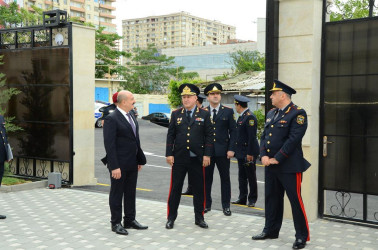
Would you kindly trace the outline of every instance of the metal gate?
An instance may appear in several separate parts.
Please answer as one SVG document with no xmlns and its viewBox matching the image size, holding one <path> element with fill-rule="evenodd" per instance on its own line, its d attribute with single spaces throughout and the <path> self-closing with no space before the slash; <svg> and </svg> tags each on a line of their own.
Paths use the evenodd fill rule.
<svg viewBox="0 0 378 250">
<path fill-rule="evenodd" d="M 322 67 L 321 85 L 320 134 L 321 148 L 320 152 L 319 199 L 319 209 L 321 216 L 365 223 L 378 226 L 378 17 L 372 17 L 368 18 L 358 19 L 335 22 L 323 22 Z"/>
<path fill-rule="evenodd" d="M 47 178 L 49 172 L 61 172 L 63 181 L 68 184 L 73 183 L 73 165 L 72 92 L 72 43 L 71 39 L 72 25 L 67 23 L 66 12 L 57 10 L 47 12 L 51 18 L 44 19 L 44 25 L 31 27 L 25 27 L 10 29 L 0 29 L 0 53 L 3 57 L 4 64 L 0 66 L 0 71 L 6 74 L 6 86 L 20 89 L 21 93 L 11 99 L 8 104 L 6 116 L 15 117 L 14 123 L 23 129 L 8 136 L 15 158 L 10 167 L 11 172 L 16 175 L 41 179 Z"/>
</svg>

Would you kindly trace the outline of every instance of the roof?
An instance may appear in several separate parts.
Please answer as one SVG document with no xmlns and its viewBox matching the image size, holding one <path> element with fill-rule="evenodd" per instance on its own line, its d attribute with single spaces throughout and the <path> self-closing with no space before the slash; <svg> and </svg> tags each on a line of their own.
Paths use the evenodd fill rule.
<svg viewBox="0 0 378 250">
<path fill-rule="evenodd" d="M 249 72 L 238 75 L 226 80 L 221 80 L 215 81 L 221 84 L 223 89 L 223 92 L 231 92 L 235 91 L 240 92 L 251 92 L 255 91 L 260 90 L 265 87 L 265 71 L 257 71 L 253 72 Z"/>
</svg>

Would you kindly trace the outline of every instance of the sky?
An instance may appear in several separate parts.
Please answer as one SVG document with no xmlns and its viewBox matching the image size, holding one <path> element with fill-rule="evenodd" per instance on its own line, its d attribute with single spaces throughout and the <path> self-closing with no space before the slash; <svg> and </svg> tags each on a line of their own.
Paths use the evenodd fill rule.
<svg viewBox="0 0 378 250">
<path fill-rule="evenodd" d="M 116 11 L 114 13 L 116 16 L 117 31 L 121 35 L 122 20 L 134 18 L 140 18 L 155 15 L 164 15 L 184 11 L 192 15 L 212 20 L 216 20 L 226 24 L 231 25 L 236 27 L 236 38 L 244 40 L 257 40 L 257 18 L 265 18 L 266 14 L 266 0 L 182 0 L 118 0 L 112 4 L 116 7 Z"/>
</svg>

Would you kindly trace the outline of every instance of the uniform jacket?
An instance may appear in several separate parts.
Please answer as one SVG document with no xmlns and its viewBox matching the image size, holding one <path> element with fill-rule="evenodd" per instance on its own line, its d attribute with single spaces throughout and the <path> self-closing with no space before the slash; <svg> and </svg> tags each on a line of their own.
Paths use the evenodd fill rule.
<svg viewBox="0 0 378 250">
<path fill-rule="evenodd" d="M 216 116 L 215 120 L 212 121 L 214 129 L 213 133 L 214 137 L 214 156 L 227 156 L 227 151 L 231 151 L 235 152 L 236 128 L 236 122 L 234 118 L 234 113 L 233 109 L 222 105 L 220 105 L 219 109 Z M 212 114 L 212 109 L 210 105 L 206 109 Z"/>
<path fill-rule="evenodd" d="M 108 169 L 113 170 L 119 168 L 127 170 L 137 170 L 137 165 L 146 165 L 146 159 L 140 145 L 139 134 L 139 127 L 137 121 L 131 111 L 132 117 L 136 126 L 136 136 L 135 136 L 131 126 L 122 113 L 116 108 L 115 111 L 109 114 L 105 119 L 103 131 L 105 148 L 107 156 L 106 157 Z"/>
<path fill-rule="evenodd" d="M 0 137 L 1 135 L 0 142 L 0 147 L 3 147 L 2 150 L 5 150 L 7 156 L 7 152 L 8 146 L 7 148 L 8 140 L 7 135 L 5 127 L 5 120 L 3 116 L 1 114 L 0 117 Z M 1 160 L 8 160 L 6 159 L 0 159 Z"/>
<path fill-rule="evenodd" d="M 256 136 L 257 134 L 257 119 L 248 108 L 237 120 L 237 134 L 235 152 L 235 157 L 238 159 L 244 159 L 248 155 L 254 156 L 256 158 L 259 154 L 259 146 L 258 141 Z"/>
<path fill-rule="evenodd" d="M 302 140 L 307 128 L 307 116 L 305 111 L 292 103 L 290 103 L 274 121 L 274 116 L 279 109 L 275 108 L 269 111 L 266 118 L 265 128 L 261 138 L 260 153 L 261 157 L 266 156 L 276 159 L 280 164 L 267 166 L 267 170 L 283 172 L 284 173 L 292 173 L 303 172 L 309 168 L 310 164 L 303 156 L 302 145 Z"/>
<path fill-rule="evenodd" d="M 172 112 L 168 130 L 166 148 L 166 156 L 175 156 L 175 163 L 187 163 L 189 159 L 191 151 L 199 157 L 201 161 L 204 155 L 209 157 L 213 156 L 213 140 L 214 142 L 213 131 L 214 131 L 210 117 L 210 113 L 203 109 L 196 107 L 189 123 L 188 122 L 186 116 L 185 108 L 180 108 Z"/>
</svg>

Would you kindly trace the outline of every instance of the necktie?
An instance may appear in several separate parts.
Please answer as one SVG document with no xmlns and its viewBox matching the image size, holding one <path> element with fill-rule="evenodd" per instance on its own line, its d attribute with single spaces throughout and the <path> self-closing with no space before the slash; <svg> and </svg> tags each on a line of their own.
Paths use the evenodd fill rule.
<svg viewBox="0 0 378 250">
<path fill-rule="evenodd" d="M 131 126 L 135 136 L 136 136 L 136 128 L 131 116 L 130 113 L 127 113 L 128 121 L 129 122 Z"/>
<path fill-rule="evenodd" d="M 186 111 L 186 115 L 188 123 L 190 122 L 191 118 L 191 112 L 193 111 L 189 110 L 191 111 Z"/>
<path fill-rule="evenodd" d="M 274 118 L 274 120 L 278 119 L 281 115 L 282 114 L 282 110 L 279 110 L 276 114 Z"/>
<path fill-rule="evenodd" d="M 213 109 L 213 122 L 215 119 L 217 114 L 216 113 L 216 109 Z"/>
</svg>

